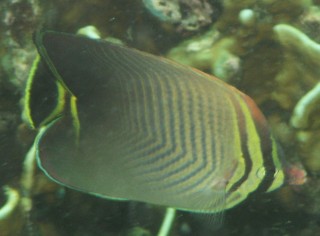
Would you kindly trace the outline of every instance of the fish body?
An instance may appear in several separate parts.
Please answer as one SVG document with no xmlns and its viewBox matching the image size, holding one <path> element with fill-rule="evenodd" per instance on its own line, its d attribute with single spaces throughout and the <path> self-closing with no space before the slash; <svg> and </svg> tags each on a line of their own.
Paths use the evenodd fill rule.
<svg viewBox="0 0 320 236">
<path fill-rule="evenodd" d="M 51 179 L 65 186 L 106 198 L 134 200 L 156 204 L 193 212 L 219 212 L 233 207 L 247 198 L 251 193 L 271 191 L 279 187 L 284 181 L 281 158 L 278 153 L 277 146 L 269 130 L 266 120 L 252 99 L 235 88 L 214 77 L 192 68 L 184 66 L 166 59 L 100 40 L 95 40 L 79 36 L 48 31 L 36 33 L 35 44 L 40 55 L 35 62 L 27 84 L 26 90 L 24 115 L 31 126 L 40 130 L 35 142 L 39 166 Z"/>
</svg>

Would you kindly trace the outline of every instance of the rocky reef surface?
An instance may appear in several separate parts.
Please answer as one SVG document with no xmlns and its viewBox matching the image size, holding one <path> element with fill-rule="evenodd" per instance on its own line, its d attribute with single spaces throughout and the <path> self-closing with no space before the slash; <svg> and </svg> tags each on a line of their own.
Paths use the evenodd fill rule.
<svg viewBox="0 0 320 236">
<path fill-rule="evenodd" d="M 317 235 L 320 229 L 320 109 L 320 32 L 320 0 L 241 0 L 82 0 L 58 1 L 48 0 L 2 0 L 0 4 L 0 148 L 0 185 L 2 189 L 0 195 L 0 231 L 3 236 L 19 235 L 156 235 L 165 209 L 143 204 L 108 201 L 65 189 L 49 181 L 36 167 L 33 158 L 27 155 L 35 134 L 21 120 L 21 107 L 25 83 L 36 52 L 32 39 L 33 30 L 43 28 L 74 33 L 80 28 L 90 25 L 99 30 L 101 37 L 120 41 L 126 45 L 169 58 L 212 74 L 239 88 L 253 98 L 265 114 L 277 139 L 282 147 L 289 167 L 287 171 L 299 181 L 302 168 L 307 174 L 306 184 L 296 186 L 287 185 L 271 194 L 265 194 L 244 203 L 225 213 L 224 222 L 220 229 L 214 229 L 217 235 Z M 211 225 L 194 214 L 178 213 L 171 235 L 211 235 Z"/>
</svg>

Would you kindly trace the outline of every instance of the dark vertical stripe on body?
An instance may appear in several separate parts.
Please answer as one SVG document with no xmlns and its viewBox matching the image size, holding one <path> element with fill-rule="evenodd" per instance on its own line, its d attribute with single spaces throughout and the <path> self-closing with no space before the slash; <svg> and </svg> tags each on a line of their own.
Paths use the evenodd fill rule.
<svg viewBox="0 0 320 236">
<path fill-rule="evenodd" d="M 238 181 L 234 183 L 230 189 L 229 188 L 228 194 L 230 194 L 235 191 L 248 179 L 250 172 L 252 168 L 252 160 L 250 156 L 248 144 L 247 124 L 246 123 L 245 117 L 241 108 L 238 100 L 236 100 L 240 98 L 233 96 L 235 95 L 231 94 L 230 98 L 237 115 L 237 120 L 240 137 L 241 145 L 242 157 L 244 160 L 245 164 L 245 170 L 243 175 Z"/>
<path fill-rule="evenodd" d="M 265 171 L 265 176 L 257 190 L 257 192 L 264 192 L 268 190 L 268 189 L 272 184 L 276 170 L 275 164 L 273 161 L 272 153 L 273 151 L 272 139 L 269 127 L 266 126 L 266 122 L 264 122 L 264 117 L 259 113 L 253 113 L 257 110 L 253 109 L 250 109 L 251 114 L 255 118 L 254 121 L 257 132 L 259 134 L 261 142 L 260 143 L 260 147 L 262 152 L 263 160 Z M 248 103 L 246 99 L 246 101 L 249 107 L 253 106 L 251 101 L 249 101 Z"/>
</svg>

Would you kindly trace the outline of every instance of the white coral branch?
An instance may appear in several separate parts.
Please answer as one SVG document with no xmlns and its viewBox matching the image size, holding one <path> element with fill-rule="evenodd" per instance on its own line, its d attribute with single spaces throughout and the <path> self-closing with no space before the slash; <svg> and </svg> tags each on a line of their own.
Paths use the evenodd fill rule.
<svg viewBox="0 0 320 236">
<path fill-rule="evenodd" d="M 310 114 L 315 108 L 317 104 L 320 104 L 320 83 L 317 84 L 317 85 L 301 98 L 295 107 L 291 118 L 291 125 L 296 128 L 304 128 L 308 127 L 308 123 Z"/>
<path fill-rule="evenodd" d="M 9 216 L 11 215 L 11 214 L 16 208 L 19 202 L 20 196 L 17 190 L 14 189 L 8 186 L 4 186 L 4 191 L 7 197 L 7 201 L 6 202 L 0 209 L 0 221 L 5 219 Z"/>
</svg>

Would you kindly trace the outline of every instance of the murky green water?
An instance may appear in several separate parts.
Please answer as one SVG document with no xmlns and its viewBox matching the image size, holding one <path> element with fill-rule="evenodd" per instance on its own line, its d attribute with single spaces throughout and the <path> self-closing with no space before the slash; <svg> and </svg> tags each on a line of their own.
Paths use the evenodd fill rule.
<svg viewBox="0 0 320 236">
<path fill-rule="evenodd" d="M 33 129 L 27 124 L 28 117 L 22 111 L 26 109 L 26 82 L 37 52 L 33 39 L 34 31 L 41 29 L 76 34 L 79 29 L 86 29 L 83 34 L 96 37 L 171 59 L 213 75 L 237 88 L 252 98 L 265 116 L 275 139 L 283 153 L 282 168 L 285 177 L 283 186 L 269 193 L 254 191 L 243 201 L 230 209 L 226 210 L 229 194 L 227 186 L 218 202 L 222 213 L 207 215 L 177 211 L 168 236 L 209 235 L 317 235 L 320 229 L 320 194 L 319 181 L 320 167 L 319 96 L 320 22 L 320 1 L 302 0 L 248 0 L 240 1 L 218 0 L 109 0 L 77 1 L 1 0 L 0 5 L 0 45 L 0 184 L 2 188 L 0 195 L 0 236 L 56 236 L 73 235 L 78 236 L 123 235 L 158 235 L 166 211 L 165 207 L 143 202 L 107 200 L 61 186 L 52 181 L 40 170 L 30 149 L 37 135 L 45 123 Z M 234 168 L 242 166 L 249 174 L 259 159 L 260 150 L 265 144 L 253 145 L 250 139 L 255 132 L 249 130 L 247 121 L 240 120 L 246 115 L 241 115 L 238 108 L 236 122 L 242 131 L 239 155 L 245 160 L 236 164 Z M 228 171 L 234 164 L 230 162 L 213 187 L 228 185 L 234 173 Z M 270 169 L 265 160 L 263 172 L 259 167 L 251 176 L 264 178 Z M 230 138 L 220 144 L 223 149 L 235 149 Z M 45 97 L 34 101 L 37 105 L 46 104 L 49 98 Z M 87 168 L 94 174 L 99 167 L 88 164 Z M 42 106 L 49 111 L 51 104 Z M 223 161 L 232 157 L 222 155 Z M 264 140 L 262 133 L 257 131 L 259 137 Z M 198 122 L 193 127 L 202 127 Z M 268 177 L 273 179 L 277 172 Z M 78 116 L 71 112 L 73 118 Z M 72 68 L 77 71 L 83 68 Z M 201 135 L 194 140 L 202 139 Z"/>
</svg>

